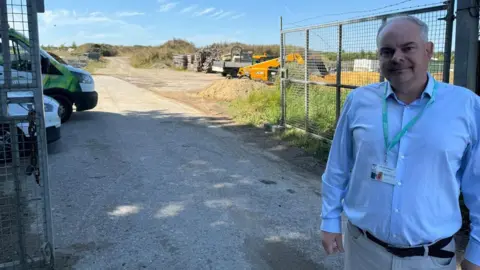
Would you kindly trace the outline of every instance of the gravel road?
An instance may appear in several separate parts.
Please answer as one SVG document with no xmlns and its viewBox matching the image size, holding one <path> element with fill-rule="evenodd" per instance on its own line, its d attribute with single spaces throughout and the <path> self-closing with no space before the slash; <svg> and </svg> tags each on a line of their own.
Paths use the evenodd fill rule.
<svg viewBox="0 0 480 270">
<path fill-rule="evenodd" d="M 71 121 L 62 126 L 63 138 L 51 147 L 49 156 L 52 187 L 52 201 L 56 251 L 59 269 L 341 269 L 342 256 L 325 257 L 319 234 L 320 215 L 319 176 L 302 171 L 271 154 L 240 142 L 236 135 L 213 125 L 197 111 L 184 105 L 167 100 L 153 93 L 116 78 L 105 76 L 95 76 L 100 98 L 98 107 L 94 111 L 74 113 Z"/>
</svg>

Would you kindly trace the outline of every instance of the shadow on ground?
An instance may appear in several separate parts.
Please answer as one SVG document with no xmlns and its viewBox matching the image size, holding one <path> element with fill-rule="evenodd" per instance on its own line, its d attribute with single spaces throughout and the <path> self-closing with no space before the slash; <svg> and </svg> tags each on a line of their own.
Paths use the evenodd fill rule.
<svg viewBox="0 0 480 270">
<path fill-rule="evenodd" d="M 309 157 L 301 150 L 288 147 L 257 127 L 237 125 L 222 117 L 195 117 L 158 110 L 154 111 L 111 113 L 91 111 L 73 114 L 71 121 L 62 126 L 63 139 L 50 148 L 51 162 L 53 215 L 57 242 L 57 269 L 185 269 L 329 269 L 341 269 L 341 257 L 328 260 L 322 250 L 319 232 L 320 195 L 318 174 L 314 174 L 318 163 L 309 164 L 312 170 L 307 172 L 301 168 Z M 299 161 L 299 167 L 291 166 L 283 157 Z"/>
</svg>

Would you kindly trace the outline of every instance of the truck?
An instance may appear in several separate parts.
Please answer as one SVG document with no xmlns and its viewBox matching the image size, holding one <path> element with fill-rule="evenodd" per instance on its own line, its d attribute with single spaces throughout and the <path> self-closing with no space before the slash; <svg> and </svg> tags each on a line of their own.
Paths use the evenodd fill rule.
<svg viewBox="0 0 480 270">
<path fill-rule="evenodd" d="M 233 78 L 237 77 L 238 72 L 240 68 L 252 65 L 253 61 L 252 55 L 249 53 L 244 53 L 242 47 L 236 46 L 231 49 L 231 53 L 223 56 L 223 59 L 218 61 L 214 61 L 212 67 L 212 72 L 222 73 L 220 74 L 225 77 Z"/>
<path fill-rule="evenodd" d="M 43 49 L 40 49 L 41 64 L 45 66 L 42 68 L 42 73 L 44 94 L 53 98 L 60 104 L 59 112 L 62 123 L 68 122 L 73 112 L 73 106 L 75 106 L 76 112 L 90 110 L 96 107 L 98 102 L 98 94 L 95 89 L 95 84 L 93 78 L 89 72 L 58 61 Z M 9 27 L 9 38 L 11 42 L 14 54 L 17 58 L 12 60 L 12 68 L 18 71 L 27 73 L 31 71 L 30 52 L 30 46 L 29 41 L 25 36 L 13 29 Z"/>
</svg>

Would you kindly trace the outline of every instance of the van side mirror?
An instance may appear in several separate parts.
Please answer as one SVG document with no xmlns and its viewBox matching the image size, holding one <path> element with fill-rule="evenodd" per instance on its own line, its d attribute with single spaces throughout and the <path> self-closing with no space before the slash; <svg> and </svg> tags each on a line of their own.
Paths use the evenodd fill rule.
<svg viewBox="0 0 480 270">
<path fill-rule="evenodd" d="M 41 73 L 44 74 L 48 74 L 50 63 L 49 59 L 45 57 L 41 57 Z"/>
</svg>

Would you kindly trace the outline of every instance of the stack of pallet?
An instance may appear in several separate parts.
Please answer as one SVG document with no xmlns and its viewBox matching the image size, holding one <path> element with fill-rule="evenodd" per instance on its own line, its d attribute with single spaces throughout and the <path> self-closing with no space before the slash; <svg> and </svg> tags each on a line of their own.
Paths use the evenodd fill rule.
<svg viewBox="0 0 480 270">
<path fill-rule="evenodd" d="M 195 58 L 196 60 L 195 54 L 191 54 L 187 55 L 187 60 L 188 70 L 193 71 L 198 71 L 198 69 L 196 67 L 195 62 Z"/>
<path fill-rule="evenodd" d="M 200 72 L 202 70 L 202 66 L 205 59 L 205 55 L 203 51 L 204 50 L 201 50 L 197 51 L 194 57 L 194 61 L 192 65 L 192 70 L 196 72 Z"/>
<path fill-rule="evenodd" d="M 173 58 L 173 63 L 174 67 L 181 69 L 187 69 L 188 63 L 187 55 L 174 55 Z"/>
<path fill-rule="evenodd" d="M 208 73 L 212 71 L 213 62 L 220 59 L 221 53 L 221 52 L 218 48 L 214 47 L 212 47 L 205 50 L 205 60 L 202 66 L 202 71 L 206 73 Z"/>
</svg>

